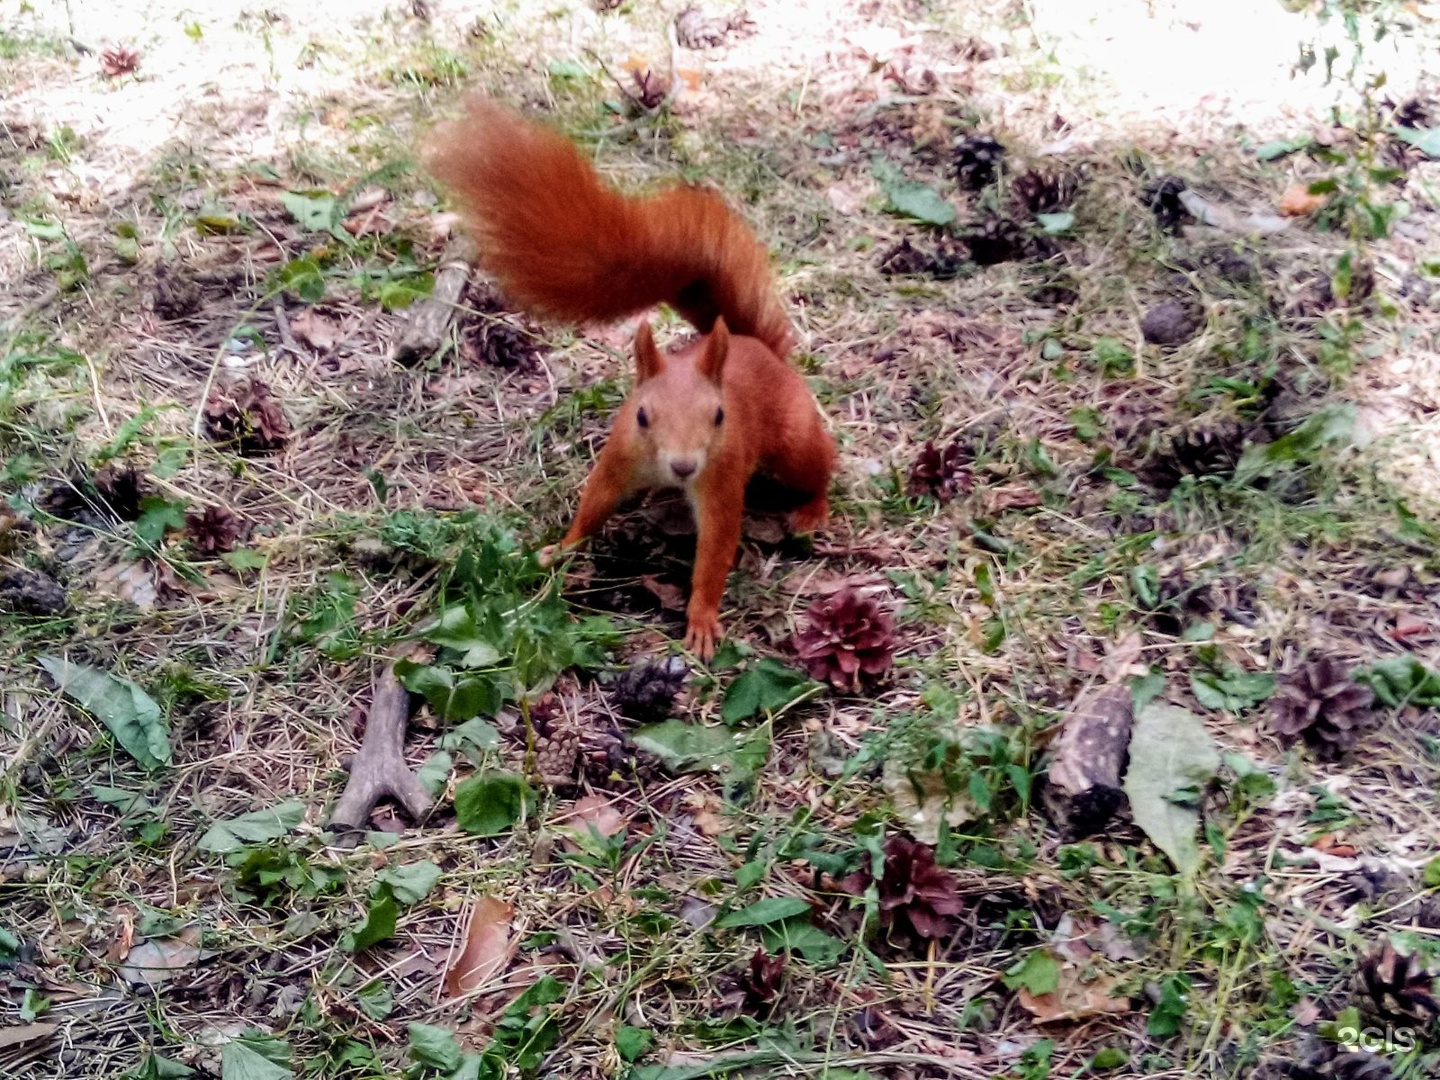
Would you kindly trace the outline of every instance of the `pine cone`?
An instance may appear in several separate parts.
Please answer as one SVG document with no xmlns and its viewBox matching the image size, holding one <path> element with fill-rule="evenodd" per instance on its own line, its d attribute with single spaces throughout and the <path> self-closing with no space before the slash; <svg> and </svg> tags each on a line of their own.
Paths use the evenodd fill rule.
<svg viewBox="0 0 1440 1080">
<path fill-rule="evenodd" d="M 186 532 L 198 553 L 204 555 L 212 555 L 232 551 L 239 534 L 240 522 L 234 513 L 224 506 L 208 505 L 201 511 L 186 514 Z"/>
<path fill-rule="evenodd" d="M 275 451 L 284 448 L 291 436 L 291 428 L 282 408 L 267 384 L 259 380 L 248 380 L 228 389 L 214 388 L 206 404 L 204 414 L 207 432 L 213 440 L 234 445 L 238 453 L 245 456 Z"/>
<path fill-rule="evenodd" d="M 141 55 L 138 51 L 121 47 L 103 50 L 100 56 L 100 65 L 103 75 L 108 78 L 116 78 L 136 72 L 140 68 Z"/>
<path fill-rule="evenodd" d="M 0 600 L 13 609 L 39 617 L 49 617 L 61 614 L 69 607 L 66 590 L 56 579 L 45 573 L 22 567 L 0 574 Z"/>
<path fill-rule="evenodd" d="M 1295 672 L 1281 680 L 1276 695 L 1272 700 L 1271 728 L 1290 743 L 1298 736 L 1323 759 L 1334 759 L 1347 751 L 1373 724 L 1373 691 L 1352 681 L 1344 664 L 1332 658 L 1326 657 L 1306 662 Z"/>
<path fill-rule="evenodd" d="M 1017 204 L 1030 214 L 1051 213 L 1065 208 L 1073 201 L 1078 189 L 1078 180 L 1074 173 L 1066 172 L 1052 173 L 1039 170 L 1031 170 L 1016 177 L 1012 186 L 1012 192 Z"/>
<path fill-rule="evenodd" d="M 1164 232 L 1171 233 L 1177 232 L 1182 224 L 1191 219 L 1190 213 L 1178 196 L 1188 188 L 1186 182 L 1178 176 L 1168 175 L 1158 178 L 1146 186 L 1144 193 L 1144 201 L 1154 215 L 1158 225 Z"/>
<path fill-rule="evenodd" d="M 746 970 L 739 978 L 739 984 L 744 996 L 744 1008 L 750 1013 L 764 1013 L 772 1006 L 780 988 L 785 967 L 785 956 L 769 956 L 762 947 L 752 955 Z"/>
<path fill-rule="evenodd" d="M 675 698 L 682 688 L 691 670 L 680 656 L 671 656 L 660 660 L 644 659 L 636 662 L 617 677 L 610 690 L 610 700 L 616 709 L 630 719 L 640 723 L 658 722 L 671 716 Z"/>
<path fill-rule="evenodd" d="M 203 292 L 194 281 L 184 277 L 172 275 L 164 264 L 156 266 L 152 289 L 151 306 L 155 314 L 165 319 L 179 319 L 197 313 L 203 305 Z"/>
<path fill-rule="evenodd" d="M 1194 580 L 1178 563 L 1161 574 L 1158 586 L 1158 603 L 1151 619 L 1157 630 L 1171 636 L 1179 636 L 1190 619 L 1206 619 L 1218 615 L 1240 625 L 1252 625 L 1254 621 L 1255 590 L 1253 585 L 1223 574 L 1212 576 L 1207 580 Z"/>
<path fill-rule="evenodd" d="M 1410 1020 L 1426 1024 L 1440 1015 L 1440 1003 L 1435 994 L 1435 980 L 1427 971 L 1421 956 L 1398 953 L 1388 942 L 1363 956 L 1358 964 L 1355 985 L 1357 994 L 1363 996 L 1362 1005 L 1388 1021 Z"/>
<path fill-rule="evenodd" d="M 912 496 L 929 495 L 944 503 L 961 493 L 969 493 L 973 486 L 973 476 L 968 466 L 974 460 L 969 448 L 958 437 L 941 449 L 928 440 L 911 466 L 907 482 L 907 494 Z"/>
<path fill-rule="evenodd" d="M 112 464 L 103 468 L 93 476 L 93 485 L 96 493 L 116 518 L 123 521 L 135 521 L 141 516 L 144 493 L 143 475 L 132 465 L 118 465 Z"/>
<path fill-rule="evenodd" d="M 462 303 L 469 310 L 461 325 L 460 352 L 463 359 L 470 364 L 483 364 L 505 370 L 512 370 L 529 366 L 539 350 L 534 337 L 509 319 L 511 309 L 496 291 L 480 283 L 472 283 L 467 286 Z"/>
<path fill-rule="evenodd" d="M 1251 432 L 1251 426 L 1226 418 L 1217 420 L 1200 420 L 1193 422 L 1161 441 L 1162 448 L 1154 453 L 1139 472 L 1146 482 L 1165 492 L 1173 490 L 1184 476 L 1227 476 L 1234 473 Z"/>
<path fill-rule="evenodd" d="M 935 256 L 911 245 L 908 239 L 902 239 L 900 243 L 892 247 L 882 254 L 879 263 L 879 271 L 886 276 L 911 276 L 932 272 L 936 266 Z"/>
<path fill-rule="evenodd" d="M 952 874 L 936 865 L 933 848 L 910 839 L 902 834 L 894 834 L 886 844 L 884 870 L 878 889 L 882 919 L 888 927 L 926 939 L 942 938 L 954 929 L 954 916 L 963 911 L 963 902 L 958 893 L 956 880 Z M 866 869 L 850 875 L 842 883 L 842 889 L 854 895 L 863 895 L 874 878 Z"/>
<path fill-rule="evenodd" d="M 1022 258 L 1029 247 L 1029 236 L 1024 228 L 1009 218 L 991 216 L 969 229 L 962 238 L 969 249 L 972 260 L 978 265 L 989 266 Z"/>
<path fill-rule="evenodd" d="M 953 160 L 959 185 L 963 190 L 978 191 L 995 181 L 998 164 L 1003 160 L 1004 146 L 991 136 L 983 134 L 959 137 L 953 144 Z"/>
<path fill-rule="evenodd" d="M 1389 101 L 1385 103 L 1391 110 L 1391 125 L 1412 129 L 1421 129 L 1433 126 L 1431 118 L 1435 102 L 1419 97 L 1412 97 L 1397 105 Z"/>
<path fill-rule="evenodd" d="M 676 40 L 682 48 L 698 51 L 721 46 L 730 36 L 744 33 L 754 25 L 747 12 L 743 9 L 729 16 L 710 16 L 691 4 L 681 11 L 675 18 Z"/>
<path fill-rule="evenodd" d="M 893 664 L 894 634 L 893 620 L 873 598 L 863 596 L 853 587 L 848 586 L 814 603 L 808 611 L 808 625 L 794 635 L 794 647 L 812 678 L 829 683 L 842 692 L 860 693 L 862 679 L 877 679 L 887 674 Z"/>
<path fill-rule="evenodd" d="M 574 783 L 577 759 L 580 749 L 579 734 L 569 724 L 552 723 L 548 734 L 536 736 L 536 769 L 544 783 L 552 787 Z"/>
</svg>

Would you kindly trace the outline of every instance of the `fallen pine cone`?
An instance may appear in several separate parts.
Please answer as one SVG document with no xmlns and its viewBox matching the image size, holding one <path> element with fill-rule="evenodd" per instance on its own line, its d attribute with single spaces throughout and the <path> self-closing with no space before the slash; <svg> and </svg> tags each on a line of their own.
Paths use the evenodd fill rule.
<svg viewBox="0 0 1440 1080">
<path fill-rule="evenodd" d="M 658 722 L 671 716 L 675 698 L 682 688 L 689 674 L 689 667 L 680 656 L 672 656 L 660 660 L 644 659 L 637 662 L 620 674 L 610 688 L 610 700 L 617 710 L 632 720 L 643 723 Z"/>
<path fill-rule="evenodd" d="M 100 57 L 100 65 L 102 73 L 106 78 L 116 78 L 135 73 L 140 67 L 141 55 L 138 51 L 121 47 L 103 50 Z"/>
<path fill-rule="evenodd" d="M 970 191 L 978 191 L 995 181 L 998 167 L 1004 156 L 1004 146 L 997 140 L 986 133 L 959 137 L 953 144 L 953 161 L 957 179 L 961 188 Z"/>
<path fill-rule="evenodd" d="M 973 486 L 973 475 L 968 467 L 973 460 L 969 449 L 958 437 L 941 449 L 928 440 L 913 462 L 907 480 L 907 494 L 913 496 L 930 495 L 942 503 L 948 502 L 958 494 L 969 492 Z"/>
<path fill-rule="evenodd" d="M 943 937 L 954 929 L 954 916 L 963 911 L 963 905 L 954 875 L 936 865 L 933 848 L 897 833 L 886 842 L 884 872 L 878 884 L 879 903 L 882 919 L 887 927 L 928 939 Z M 853 895 L 863 895 L 874 880 L 869 871 L 858 871 L 842 881 L 842 888 Z"/>
<path fill-rule="evenodd" d="M 808 625 L 794 635 L 795 650 L 812 678 L 826 682 L 842 692 L 859 693 L 863 680 L 877 680 L 887 674 L 893 664 L 894 622 L 873 598 L 864 596 L 849 585 L 830 596 L 816 601 L 807 612 Z"/>
<path fill-rule="evenodd" d="M 191 540 L 197 552 L 203 555 L 213 555 L 232 551 L 239 534 L 240 522 L 233 512 L 222 506 L 206 506 L 203 511 L 186 514 L 186 534 Z"/>
<path fill-rule="evenodd" d="M 241 455 L 249 456 L 283 449 L 289 441 L 291 429 L 283 410 L 267 384 L 259 380 L 248 380 L 227 389 L 216 387 L 211 393 L 203 412 L 207 432 L 214 441 L 233 445 Z"/>
<path fill-rule="evenodd" d="M 1331 760 L 1347 752 L 1374 723 L 1373 691 L 1352 681 L 1344 665 L 1335 659 L 1326 657 L 1304 663 L 1297 671 L 1282 679 L 1272 702 L 1271 728 L 1289 743 L 1301 738 L 1323 760 Z"/>
<path fill-rule="evenodd" d="M 1388 942 L 1361 958 L 1356 972 L 1356 989 L 1364 998 L 1362 1004 L 1386 1020 L 1411 1020 L 1425 1025 L 1440 1015 L 1440 1003 L 1435 994 L 1435 979 L 1427 972 L 1425 963 L 1419 955 L 1398 953 Z"/>
</svg>

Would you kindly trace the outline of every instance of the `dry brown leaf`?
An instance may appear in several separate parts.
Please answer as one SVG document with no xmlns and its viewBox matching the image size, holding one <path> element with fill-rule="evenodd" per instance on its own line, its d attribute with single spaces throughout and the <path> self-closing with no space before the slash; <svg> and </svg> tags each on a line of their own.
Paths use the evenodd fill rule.
<svg viewBox="0 0 1440 1080">
<path fill-rule="evenodd" d="M 0 1028 L 0 1049 L 16 1046 L 35 1041 L 48 1036 L 59 1029 L 60 1025 L 53 1023 L 32 1023 L 28 1024 Z"/>
<path fill-rule="evenodd" d="M 338 323 L 312 308 L 305 308 L 290 320 L 290 327 L 295 337 L 317 351 L 328 352 L 342 339 L 343 333 Z"/>
<path fill-rule="evenodd" d="M 987 511 L 992 514 L 1007 510 L 1031 508 L 1041 505 L 1042 500 L 1040 494 L 1028 485 L 1020 484 L 1013 484 L 987 490 L 984 497 Z"/>
<path fill-rule="evenodd" d="M 1278 205 L 1279 212 L 1286 217 L 1302 217 L 1310 215 L 1324 206 L 1327 200 L 1325 195 L 1311 193 L 1305 184 L 1297 183 L 1291 185 L 1284 193 Z"/>
<path fill-rule="evenodd" d="M 611 799 L 600 795 L 588 795 L 576 801 L 571 813 L 564 820 L 564 824 L 582 835 L 591 829 L 603 837 L 615 836 L 628 825 L 627 819 L 615 808 Z"/>
<path fill-rule="evenodd" d="M 704 836 L 713 837 L 733 830 L 733 823 L 722 814 L 723 804 L 719 798 L 712 793 L 693 791 L 685 796 L 682 805 L 691 812 L 695 826 Z"/>
<path fill-rule="evenodd" d="M 118 973 L 126 982 L 134 986 L 154 986 L 169 980 L 179 973 L 195 966 L 213 954 L 200 949 L 200 930 L 196 927 L 186 927 L 173 938 L 148 940 L 130 950 Z"/>
<path fill-rule="evenodd" d="M 1114 643 L 1108 650 L 1105 658 L 1100 665 L 1101 674 L 1108 683 L 1121 683 L 1133 676 L 1145 676 L 1149 670 L 1148 665 L 1139 662 L 1142 652 L 1142 640 L 1139 632 L 1134 632 Z"/>
<path fill-rule="evenodd" d="M 1129 998 L 1113 996 L 1113 992 L 1118 983 L 1117 979 L 1102 975 L 1088 982 L 1082 981 L 1079 968 L 1066 964 L 1061 967 L 1057 989 L 1049 994 L 1034 995 L 1022 987 L 1018 992 L 1017 999 L 1020 1005 L 1032 1014 L 1037 1024 L 1076 1020 L 1103 1014 L 1129 1013 L 1132 1007 Z"/>
<path fill-rule="evenodd" d="M 118 562 L 99 572 L 94 583 L 95 591 L 132 604 L 141 611 L 153 610 L 158 600 L 158 592 L 153 569 L 144 563 L 132 562 Z"/>
<path fill-rule="evenodd" d="M 443 979 L 445 999 L 457 998 L 480 988 L 507 966 L 514 952 L 511 935 L 514 906 L 493 897 L 480 897 L 470 907 L 463 940 L 447 965 Z"/>
<path fill-rule="evenodd" d="M 671 611 L 683 611 L 687 608 L 683 589 L 674 584 L 660 581 L 656 575 L 643 575 L 640 580 L 642 586 L 656 598 L 663 609 Z"/>
</svg>

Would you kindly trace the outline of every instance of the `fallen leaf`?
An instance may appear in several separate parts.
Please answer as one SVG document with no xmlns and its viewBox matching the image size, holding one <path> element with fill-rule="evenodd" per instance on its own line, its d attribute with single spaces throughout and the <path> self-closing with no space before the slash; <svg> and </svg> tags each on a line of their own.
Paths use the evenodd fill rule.
<svg viewBox="0 0 1440 1080">
<path fill-rule="evenodd" d="M 1089 982 L 1082 981 L 1079 969 L 1070 965 L 1061 967 L 1059 985 L 1050 993 L 1035 995 L 1023 987 L 1016 993 L 1019 1004 L 1033 1015 L 1037 1024 L 1076 1020 L 1097 1015 L 1127 1013 L 1132 1009 L 1130 999 L 1112 995 L 1119 980 L 1106 976 L 1100 976 Z"/>
<path fill-rule="evenodd" d="M 987 511 L 992 514 L 1011 509 L 1033 508 L 1042 504 L 1041 495 L 1026 484 L 1013 484 L 987 490 L 985 500 Z"/>
<path fill-rule="evenodd" d="M 158 704 L 140 687 L 98 669 L 55 656 L 41 656 L 39 662 L 54 680 L 58 688 L 103 722 L 120 745 L 145 768 L 154 770 L 171 763 L 171 752 L 167 727 Z"/>
<path fill-rule="evenodd" d="M 343 336 L 339 324 L 311 307 L 306 307 L 290 320 L 290 328 L 295 337 L 317 351 L 327 352 L 334 348 Z"/>
<path fill-rule="evenodd" d="M 946 775 L 940 771 L 914 771 L 907 768 L 894 757 L 889 757 L 883 767 L 881 784 L 892 803 L 896 814 L 907 830 L 919 841 L 933 846 L 938 843 L 942 820 L 954 830 L 982 816 L 980 808 L 965 790 L 951 792 Z"/>
<path fill-rule="evenodd" d="M 1219 753 L 1201 719 L 1185 708 L 1152 702 L 1136 714 L 1124 786 L 1135 822 L 1184 874 L 1193 874 L 1200 864 L 1200 853 L 1196 837 L 1200 822 L 1199 799 L 1201 789 L 1213 779 L 1220 765 Z"/>
<path fill-rule="evenodd" d="M 583 835 L 592 829 L 602 837 L 614 836 L 627 827 L 627 819 L 613 806 L 613 800 L 601 795 L 590 795 L 577 800 L 570 814 L 562 820 L 563 824 L 572 830 Z M 569 846 L 573 843 L 567 839 L 565 843 Z"/>
<path fill-rule="evenodd" d="M 1326 195 L 1311 193 L 1306 184 L 1296 183 L 1287 188 L 1279 202 L 1278 208 L 1281 215 L 1288 217 L 1301 217 L 1308 216 L 1323 207 L 1327 201 Z"/>
<path fill-rule="evenodd" d="M 153 611 L 158 599 L 158 592 L 152 568 L 143 563 L 133 562 L 117 562 L 96 574 L 94 586 L 97 593 L 131 603 L 141 611 Z"/>
<path fill-rule="evenodd" d="M 1318 1006 L 1310 998 L 1301 998 L 1292 1008 L 1292 1017 L 1300 1027 L 1313 1027 L 1320 1020 L 1322 1013 Z"/>
<path fill-rule="evenodd" d="M 214 954 L 199 948 L 200 936 L 199 928 L 187 927 L 173 938 L 165 939 L 152 938 L 133 948 L 117 971 L 122 979 L 133 986 L 156 986 L 193 967 Z"/>
<path fill-rule="evenodd" d="M 511 940 L 514 906 L 493 897 L 479 897 L 470 907 L 463 940 L 447 965 L 443 979 L 446 999 L 459 997 L 483 987 L 509 963 L 514 951 Z"/>
<path fill-rule="evenodd" d="M 1392 636 L 1399 638 L 1406 638 L 1428 636 L 1432 633 L 1432 629 L 1429 623 L 1407 612 L 1397 616 Z"/>
<path fill-rule="evenodd" d="M 826 191 L 827 198 L 836 212 L 846 217 L 854 216 L 865 207 L 868 197 L 867 192 L 845 183 L 837 183 L 829 186 Z"/>
<path fill-rule="evenodd" d="M 58 1030 L 60 1025 L 53 1023 L 33 1023 L 24 1025 L 0 1027 L 0 1049 L 21 1045 L 46 1037 Z"/>
<path fill-rule="evenodd" d="M 1142 676 L 1148 673 L 1148 665 L 1140 662 L 1143 645 L 1141 635 L 1137 632 L 1128 635 L 1111 645 L 1107 650 L 1105 659 L 1101 662 L 1100 669 L 1103 678 L 1109 683 L 1121 683 L 1133 676 Z"/>
<path fill-rule="evenodd" d="M 733 824 L 722 812 L 723 804 L 717 796 L 710 792 L 692 791 L 682 800 L 682 806 L 691 811 L 695 826 L 705 836 L 712 837 L 733 831 Z"/>
<path fill-rule="evenodd" d="M 683 611 L 687 608 L 683 589 L 672 583 L 662 582 L 656 575 L 643 575 L 640 579 L 642 586 L 656 598 L 663 609 L 671 611 Z"/>
</svg>

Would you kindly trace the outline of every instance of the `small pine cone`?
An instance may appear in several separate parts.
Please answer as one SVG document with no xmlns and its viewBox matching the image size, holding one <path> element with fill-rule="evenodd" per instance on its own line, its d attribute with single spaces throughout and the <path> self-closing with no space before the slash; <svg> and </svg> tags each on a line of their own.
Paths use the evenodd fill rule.
<svg viewBox="0 0 1440 1080">
<path fill-rule="evenodd" d="M 103 75 L 108 78 L 116 78 L 136 72 L 140 68 L 141 56 L 139 51 L 120 47 L 103 50 L 100 56 L 100 65 Z"/>
<path fill-rule="evenodd" d="M 141 516 L 144 491 L 143 475 L 132 465 L 117 465 L 111 464 L 102 469 L 93 476 L 94 489 L 115 517 L 123 521 L 135 521 Z"/>
<path fill-rule="evenodd" d="M 934 256 L 912 245 L 908 239 L 902 239 L 900 243 L 883 253 L 879 262 L 879 269 L 882 274 L 888 276 L 912 276 L 933 272 L 936 268 L 936 260 Z"/>
<path fill-rule="evenodd" d="M 0 602 L 12 609 L 20 611 L 39 617 L 48 617 L 62 614 L 69 606 L 65 588 L 56 579 L 45 573 L 27 568 L 21 567 L 5 572 L 0 572 Z"/>
<path fill-rule="evenodd" d="M 978 265 L 988 266 L 1023 258 L 1030 246 L 1027 230 L 1011 219 L 992 215 L 969 229 L 962 238 L 969 249 L 972 260 Z"/>
<path fill-rule="evenodd" d="M 924 939 L 935 939 L 949 934 L 954 928 L 954 919 L 964 908 L 955 876 L 936 865 L 934 848 L 896 833 L 886 842 L 884 870 L 878 885 L 881 918 L 888 926 Z M 853 895 L 863 895 L 874 879 L 868 869 L 851 874 L 841 884 L 842 888 Z"/>
<path fill-rule="evenodd" d="M 462 359 L 471 364 L 482 364 L 504 370 L 515 370 L 529 366 L 538 350 L 532 338 L 522 330 L 501 319 L 481 316 L 469 321 L 464 329 L 460 347 Z"/>
<path fill-rule="evenodd" d="M 740 976 L 738 982 L 744 996 L 744 1008 L 752 1013 L 764 1013 L 773 1005 L 780 988 L 785 968 L 785 956 L 769 956 L 761 947 L 753 954 L 745 971 Z"/>
<path fill-rule="evenodd" d="M 616 709 L 631 720 L 642 723 L 658 722 L 671 716 L 675 699 L 683 687 L 691 670 L 680 656 L 671 656 L 660 660 L 643 659 L 635 663 L 616 678 L 610 689 L 610 700 Z"/>
<path fill-rule="evenodd" d="M 944 503 L 961 493 L 967 493 L 973 488 L 973 474 L 968 467 L 974 460 L 969 448 L 958 437 L 941 449 L 929 440 L 914 460 L 907 479 L 907 494 L 912 496 L 929 495 Z"/>
<path fill-rule="evenodd" d="M 1361 958 L 1357 968 L 1355 990 L 1362 998 L 1362 1006 L 1388 1021 L 1410 1020 L 1426 1024 L 1440 1015 L 1440 1003 L 1435 994 L 1435 980 L 1428 972 L 1421 956 L 1398 953 L 1388 942 Z"/>
<path fill-rule="evenodd" d="M 1433 126 L 1431 120 L 1435 102 L 1419 97 L 1412 97 L 1397 105 L 1392 105 L 1391 123 L 1396 126 L 1412 129 L 1421 129 Z"/>
<path fill-rule="evenodd" d="M 580 749 L 580 740 L 577 732 L 570 727 L 554 724 L 548 735 L 536 737 L 536 768 L 542 780 L 552 787 L 571 783 L 575 780 L 577 759 Z"/>
<path fill-rule="evenodd" d="M 197 552 L 203 555 L 213 555 L 231 551 L 239 535 L 240 521 L 232 511 L 223 506 L 209 505 L 199 512 L 191 512 L 186 515 L 186 533 L 192 541 Z"/>
<path fill-rule="evenodd" d="M 291 428 L 282 408 L 267 384 L 259 380 L 249 380 L 227 389 L 217 387 L 212 390 L 204 411 L 207 433 L 217 442 L 233 444 L 240 454 L 247 456 L 275 451 L 284 448 L 290 439 Z"/>
<path fill-rule="evenodd" d="M 1188 189 L 1186 182 L 1178 176 L 1168 175 L 1158 178 L 1146 186 L 1144 193 L 1144 201 L 1154 215 L 1158 225 L 1164 232 L 1177 232 L 1182 224 L 1191 219 L 1191 214 L 1180 199 L 1180 194 Z"/>
<path fill-rule="evenodd" d="M 1162 453 L 1157 465 L 1164 470 L 1174 472 L 1177 483 L 1180 476 L 1224 476 L 1232 474 L 1239 462 L 1249 435 L 1249 427 L 1232 420 L 1202 421 L 1191 424 L 1172 436 L 1167 453 Z"/>
<path fill-rule="evenodd" d="M 953 160 L 959 185 L 963 190 L 978 191 L 995 181 L 998 166 L 1003 159 L 1004 146 L 991 136 L 983 134 L 959 137 L 953 144 Z"/>
<path fill-rule="evenodd" d="M 1039 170 L 1031 170 L 1016 177 L 1011 188 L 1016 202 L 1024 211 L 1032 214 L 1051 213 L 1065 208 L 1073 201 L 1078 189 L 1078 178 L 1071 172 L 1052 173 Z"/>
<path fill-rule="evenodd" d="M 894 621 L 873 598 L 863 596 L 854 588 L 848 586 L 814 603 L 808 611 L 807 625 L 793 636 L 795 649 L 813 679 L 826 682 L 842 692 L 860 693 L 862 680 L 877 680 L 888 673 L 893 663 Z"/>
<path fill-rule="evenodd" d="M 1304 663 L 1297 671 L 1282 679 L 1272 703 L 1271 728 L 1289 743 L 1300 737 L 1322 759 L 1336 759 L 1353 746 L 1359 736 L 1370 730 L 1374 722 L 1373 691 L 1352 681 L 1344 664 L 1332 658 L 1325 657 Z"/>
<path fill-rule="evenodd" d="M 161 264 L 155 270 L 151 298 L 151 306 L 156 315 L 164 319 L 180 319 L 197 313 L 203 307 L 203 292 L 192 279 L 177 275 L 172 275 L 165 265 Z"/>
<path fill-rule="evenodd" d="M 1363 1051 L 1354 1051 L 1337 1054 L 1329 1064 L 1328 1077 L 1334 1080 L 1396 1080 L 1396 1075 L 1388 1060 L 1380 1055 Z"/>
</svg>

